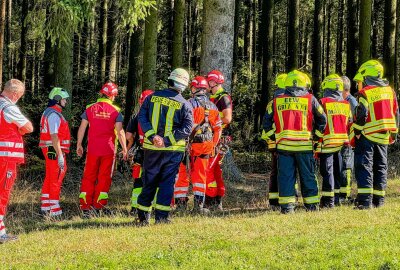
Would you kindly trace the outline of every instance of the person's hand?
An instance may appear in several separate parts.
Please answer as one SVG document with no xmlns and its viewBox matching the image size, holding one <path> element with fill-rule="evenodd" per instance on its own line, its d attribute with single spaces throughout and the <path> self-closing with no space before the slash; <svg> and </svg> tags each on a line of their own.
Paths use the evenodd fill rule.
<svg viewBox="0 0 400 270">
<path fill-rule="evenodd" d="M 154 136 L 153 140 L 153 144 L 157 147 L 160 148 L 165 147 L 164 141 L 162 137 L 158 135 Z"/>
<path fill-rule="evenodd" d="M 126 150 L 122 150 L 121 155 L 122 153 L 122 158 L 125 162 L 127 159 L 128 155 Z"/>
<path fill-rule="evenodd" d="M 83 153 L 83 148 L 80 144 L 79 146 L 78 144 L 76 152 L 79 157 L 82 157 Z"/>
<path fill-rule="evenodd" d="M 58 160 L 58 165 L 61 171 L 63 171 L 65 167 L 65 162 L 64 155 L 62 154 L 60 155 L 58 155 L 57 162 Z"/>
</svg>

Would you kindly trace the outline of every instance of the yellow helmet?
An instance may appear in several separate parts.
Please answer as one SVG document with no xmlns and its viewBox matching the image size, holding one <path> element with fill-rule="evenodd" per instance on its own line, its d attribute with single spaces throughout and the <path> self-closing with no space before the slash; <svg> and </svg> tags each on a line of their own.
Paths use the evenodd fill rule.
<svg viewBox="0 0 400 270">
<path fill-rule="evenodd" d="M 310 81 L 309 77 L 305 74 L 297 70 L 295 70 L 288 73 L 286 78 L 285 81 L 285 87 L 301 87 L 305 88 L 309 86 Z"/>
<path fill-rule="evenodd" d="M 310 88 L 311 88 L 312 84 L 311 85 L 311 80 L 307 73 L 302 73 L 306 76 L 307 86 L 305 87 Z"/>
<path fill-rule="evenodd" d="M 275 80 L 275 86 L 276 86 L 281 89 L 284 89 L 285 87 L 285 81 L 287 77 L 287 74 L 285 73 L 284 73 L 277 75 L 277 76 Z"/>
<path fill-rule="evenodd" d="M 340 91 L 343 91 L 344 87 L 343 81 L 341 77 L 339 75 L 335 74 L 331 74 L 324 79 L 321 85 L 322 90 L 328 89 Z"/>
<path fill-rule="evenodd" d="M 383 66 L 382 65 L 379 61 L 375 60 L 369 60 L 362 64 L 358 70 L 356 75 L 353 80 L 356 81 L 364 81 L 364 78 L 368 76 L 375 77 L 383 78 L 384 70 Z"/>
</svg>

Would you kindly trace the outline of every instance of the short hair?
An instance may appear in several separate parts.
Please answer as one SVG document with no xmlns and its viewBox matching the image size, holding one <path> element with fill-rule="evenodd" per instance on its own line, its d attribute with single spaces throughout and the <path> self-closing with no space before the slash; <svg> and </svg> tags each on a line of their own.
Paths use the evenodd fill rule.
<svg viewBox="0 0 400 270">
<path fill-rule="evenodd" d="M 343 87 L 345 91 L 349 91 L 351 87 L 351 83 L 350 79 L 346 76 L 342 76 L 341 78 L 343 82 Z"/>
<path fill-rule="evenodd" d="M 17 93 L 24 92 L 25 90 L 25 84 L 21 81 L 17 79 L 12 79 L 8 81 L 7 81 L 4 87 L 4 91 L 8 93 Z"/>
</svg>

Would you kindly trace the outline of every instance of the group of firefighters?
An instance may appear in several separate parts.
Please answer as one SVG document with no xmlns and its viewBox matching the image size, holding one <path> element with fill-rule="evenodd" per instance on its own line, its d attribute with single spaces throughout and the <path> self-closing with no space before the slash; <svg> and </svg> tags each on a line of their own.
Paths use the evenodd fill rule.
<svg viewBox="0 0 400 270">
<path fill-rule="evenodd" d="M 82 178 L 79 199 L 83 219 L 110 213 L 107 206 L 117 150 L 116 139 L 120 142 L 122 160 L 132 159 L 134 183 L 131 200 L 132 214 L 137 216 L 137 225 L 149 225 L 150 215 L 154 211 L 155 223 L 170 223 L 169 214 L 172 207 L 179 211 L 185 211 L 188 207 L 190 182 L 194 197 L 193 212 L 206 214 L 213 210 L 222 210 L 222 200 L 225 190 L 221 167 L 223 156 L 230 141 L 228 127 L 232 119 L 232 101 L 228 93 L 223 89 L 224 77 L 220 71 L 214 70 L 208 73 L 206 77 L 196 76 L 190 81 L 188 71 L 178 67 L 168 76 L 168 88 L 158 91 L 144 90 L 139 98 L 140 110 L 129 122 L 125 133 L 123 127 L 123 117 L 119 109 L 113 102 L 118 93 L 118 86 L 109 81 L 101 88 L 99 100 L 85 108 L 78 132 L 76 154 L 82 157 L 84 153 L 82 143 L 88 127 L 88 140 L 85 166 Z M 278 209 L 283 213 L 292 213 L 296 205 L 296 177 L 298 173 L 304 206 L 309 211 L 333 207 L 344 203 L 350 199 L 350 184 L 353 166 L 358 187 L 356 207 L 360 209 L 383 206 L 387 179 L 387 146 L 395 141 L 398 130 L 398 111 L 396 95 L 383 76 L 383 67 L 377 60 L 370 60 L 362 65 L 354 79 L 358 87 L 358 102 L 349 92 L 351 83 L 347 77 L 334 74 L 327 76 L 322 83 L 323 97 L 318 101 L 311 93 L 311 81 L 307 74 L 297 70 L 276 76 L 274 99 L 268 104 L 263 124 L 263 136 L 272 154 L 272 166 L 269 191 L 269 201 L 271 208 Z M 69 152 L 71 139 L 68 122 L 62 113 L 69 97 L 65 89 L 56 87 L 50 91 L 48 105 L 41 118 L 39 144 L 45 159 L 45 177 L 42 188 L 41 201 L 41 213 L 46 217 L 58 220 L 62 214 L 59 200 L 62 183 L 67 169 L 66 156 Z M 32 123 L 24 116 L 15 104 L 24 95 L 25 87 L 22 82 L 12 79 L 6 83 L 0 97 L 0 244 L 18 238 L 7 233 L 3 222 L 9 197 L 17 172 L 17 165 L 24 162 L 23 135 L 33 131 Z M 321 192 L 319 192 L 315 171 L 316 158 L 320 160 L 320 172 L 323 179 Z M 185 100 L 181 93 L 189 86 L 192 98 Z"/>
</svg>

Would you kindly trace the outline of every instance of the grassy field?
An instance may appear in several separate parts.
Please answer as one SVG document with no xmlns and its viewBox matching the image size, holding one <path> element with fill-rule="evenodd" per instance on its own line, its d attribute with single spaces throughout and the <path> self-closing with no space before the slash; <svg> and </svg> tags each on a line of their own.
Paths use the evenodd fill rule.
<svg viewBox="0 0 400 270">
<path fill-rule="evenodd" d="M 20 241 L 0 246 L 1 262 L 0 269 L 257 269 L 400 269 L 400 179 L 390 180 L 387 203 L 383 208 L 366 211 L 353 210 L 351 206 L 344 206 L 333 210 L 314 213 L 299 211 L 295 214 L 287 216 L 265 210 L 266 204 L 264 193 L 266 188 L 265 176 L 248 174 L 246 183 L 231 184 L 226 206 L 229 210 L 218 216 L 207 217 L 193 216 L 176 217 L 170 225 L 153 225 L 149 227 L 139 228 L 133 226 L 133 219 L 125 215 L 128 203 L 130 183 L 119 180 L 114 183 L 111 196 L 112 200 L 111 205 L 116 212 L 116 217 L 81 220 L 77 214 L 76 194 L 79 180 L 68 179 L 66 186 L 72 193 L 63 195 L 64 206 L 67 211 L 67 221 L 55 223 L 42 221 L 37 214 L 39 194 L 35 185 L 17 187 L 14 193 L 7 222 L 11 232 L 20 234 Z"/>
</svg>

